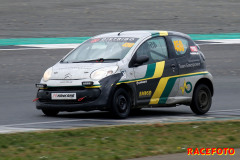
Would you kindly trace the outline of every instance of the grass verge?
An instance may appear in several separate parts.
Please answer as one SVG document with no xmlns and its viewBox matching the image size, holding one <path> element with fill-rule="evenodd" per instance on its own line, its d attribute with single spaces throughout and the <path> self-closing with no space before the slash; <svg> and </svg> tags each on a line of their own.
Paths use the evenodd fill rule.
<svg viewBox="0 0 240 160">
<path fill-rule="evenodd" d="M 104 160 L 116 160 L 163 154 L 186 152 L 189 147 L 195 148 L 198 147 L 222 147 L 220 148 L 230 147 L 234 148 L 239 147 L 240 127 L 240 121 L 228 121 L 226 122 L 207 122 L 171 124 L 151 124 L 139 125 L 121 126 L 101 127 L 54 131 L 47 131 L 26 133 L 6 134 L 0 135 L 0 158 L 5 160 L 12 159 L 23 160 L 30 159 L 73 160 L 77 159 L 90 160 L 95 160 L 99 159 Z"/>
</svg>

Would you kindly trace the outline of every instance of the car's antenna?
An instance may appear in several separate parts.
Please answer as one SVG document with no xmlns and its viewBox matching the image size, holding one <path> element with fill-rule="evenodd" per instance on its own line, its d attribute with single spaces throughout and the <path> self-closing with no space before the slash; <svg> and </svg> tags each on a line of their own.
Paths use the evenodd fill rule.
<svg viewBox="0 0 240 160">
<path fill-rule="evenodd" d="M 120 31 L 118 34 L 119 37 L 121 33 L 125 31 Z"/>
</svg>

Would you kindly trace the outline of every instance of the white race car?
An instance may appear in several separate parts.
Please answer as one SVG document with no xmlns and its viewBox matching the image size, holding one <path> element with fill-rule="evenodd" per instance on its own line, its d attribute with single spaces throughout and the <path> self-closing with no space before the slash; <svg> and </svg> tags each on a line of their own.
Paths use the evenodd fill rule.
<svg viewBox="0 0 240 160">
<path fill-rule="evenodd" d="M 93 110 L 106 110 L 111 111 L 117 118 L 126 118 L 129 114 L 131 110 L 138 109 L 145 107 L 166 107 L 175 106 L 179 104 L 189 105 L 194 113 L 199 114 L 204 114 L 210 109 L 214 90 L 212 80 L 212 75 L 206 70 L 205 57 L 196 44 L 191 39 L 188 35 L 182 33 L 170 31 L 163 31 L 147 30 L 145 31 L 128 31 L 108 33 L 95 36 L 85 42 L 65 56 L 62 60 L 50 68 L 46 70 L 40 83 L 35 85 L 39 88 L 37 94 L 36 105 L 37 109 L 41 109 L 43 113 L 49 116 L 53 116 L 62 111 L 77 111 L 82 110 L 86 111 Z"/>
</svg>

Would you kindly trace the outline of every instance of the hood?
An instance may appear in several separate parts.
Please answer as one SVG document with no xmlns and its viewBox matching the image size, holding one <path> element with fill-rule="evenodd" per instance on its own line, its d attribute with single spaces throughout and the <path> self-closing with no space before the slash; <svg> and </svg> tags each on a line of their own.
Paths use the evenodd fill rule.
<svg viewBox="0 0 240 160">
<path fill-rule="evenodd" d="M 111 66 L 115 66 L 118 64 L 116 63 L 57 63 L 57 64 L 53 66 L 52 74 L 51 79 L 56 80 L 60 80 L 67 79 L 71 80 L 84 79 L 89 79 L 92 72 L 98 69 L 105 67 Z"/>
</svg>

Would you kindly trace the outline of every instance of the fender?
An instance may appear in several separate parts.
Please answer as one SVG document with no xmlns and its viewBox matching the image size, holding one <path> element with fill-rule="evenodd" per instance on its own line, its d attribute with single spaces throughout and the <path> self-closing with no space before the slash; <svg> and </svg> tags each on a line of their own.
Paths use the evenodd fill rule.
<svg viewBox="0 0 240 160">
<path fill-rule="evenodd" d="M 123 75 L 123 73 L 116 73 L 118 74 L 111 75 L 107 77 L 106 77 L 99 81 L 99 82 L 101 86 L 100 88 L 102 92 L 101 93 L 101 97 L 107 98 L 104 100 L 107 100 L 107 107 L 109 107 L 111 102 L 112 96 L 116 88 L 117 84 Z"/>
</svg>

